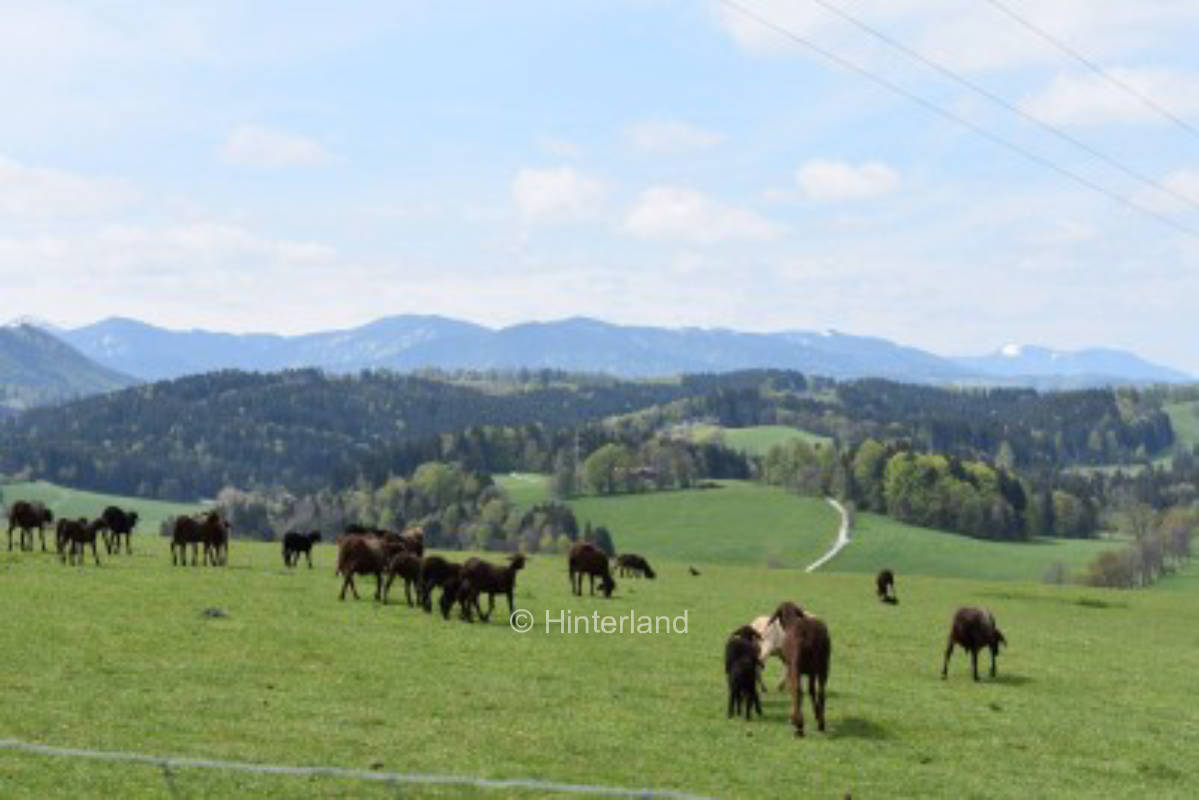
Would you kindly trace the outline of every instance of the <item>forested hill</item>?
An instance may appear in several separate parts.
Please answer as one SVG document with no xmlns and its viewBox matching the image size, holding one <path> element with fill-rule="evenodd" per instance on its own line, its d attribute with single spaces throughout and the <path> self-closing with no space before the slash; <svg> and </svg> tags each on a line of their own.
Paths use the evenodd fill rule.
<svg viewBox="0 0 1199 800">
<path fill-rule="evenodd" d="M 874 380 L 839 383 L 779 370 L 682 377 L 675 382 L 628 381 L 547 371 L 411 376 L 380 372 L 335 377 L 312 369 L 267 374 L 225 371 L 140 386 L 0 420 L 0 475 L 45 479 L 81 488 L 185 501 L 212 496 L 227 485 L 241 488 L 284 487 L 296 492 L 346 486 L 406 473 L 425 460 L 461 460 L 474 470 L 552 471 L 560 458 L 584 457 L 610 440 L 637 447 L 657 436 L 671 436 L 678 423 L 711 422 L 730 427 L 781 424 L 829 435 L 845 450 L 869 438 L 964 458 L 1001 464 L 1025 475 L 1080 464 L 1133 463 L 1169 450 L 1175 439 L 1163 394 L 1129 389 L 1042 393 L 1029 390 L 951 390 Z M 727 453 L 709 452 L 701 459 L 723 475 L 746 469 L 729 463 Z"/>
<path fill-rule="evenodd" d="M 634 383 L 596 380 L 585 385 L 486 392 L 445 381 L 383 373 L 331 377 L 313 369 L 267 374 L 224 371 L 151 384 L 54 407 L 39 408 L 0 423 L 0 473 L 22 474 L 95 490 L 173 499 L 209 498 L 226 485 L 245 487 L 281 485 L 300 491 L 353 482 L 365 457 L 403 444 L 482 425 L 540 425 L 561 427 L 670 401 L 697 389 L 683 383 Z"/>
</svg>

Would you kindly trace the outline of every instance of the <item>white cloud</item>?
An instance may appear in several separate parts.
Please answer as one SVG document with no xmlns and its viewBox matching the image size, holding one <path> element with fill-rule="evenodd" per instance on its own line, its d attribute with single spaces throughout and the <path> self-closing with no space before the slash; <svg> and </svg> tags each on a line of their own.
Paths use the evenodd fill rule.
<svg viewBox="0 0 1199 800">
<path fill-rule="evenodd" d="M 1158 183 L 1169 192 L 1145 188 L 1139 191 L 1133 198 L 1137 203 L 1160 214 L 1175 215 L 1193 211 L 1199 204 L 1199 170 L 1191 169 L 1177 169 L 1164 176 Z"/>
<path fill-rule="evenodd" d="M 625 219 L 625 231 L 639 238 L 673 240 L 696 244 L 711 244 L 729 240 L 764 241 L 777 239 L 785 233 L 783 226 L 764 218 L 751 210 L 722 203 L 696 190 L 667 186 L 656 186 L 643 191 Z"/>
<path fill-rule="evenodd" d="M 127 182 L 117 179 L 88 176 L 59 169 L 31 166 L 0 156 L 0 218 L 39 219 L 93 215 L 105 213 L 121 207 L 132 201 L 138 193 Z"/>
<path fill-rule="evenodd" d="M 606 192 L 605 186 L 601 180 L 570 167 L 562 167 L 542 169 L 522 168 L 512 181 L 511 192 L 521 217 L 527 223 L 547 223 L 579 220 L 590 216 L 596 211 Z"/>
<path fill-rule="evenodd" d="M 900 185 L 900 175 L 893 169 L 878 162 L 867 162 L 856 165 L 844 162 L 824 160 L 813 160 L 802 165 L 797 173 L 797 183 L 807 198 L 821 202 L 871 198 L 892 192 Z"/>
<path fill-rule="evenodd" d="M 646 121 L 630 126 L 625 132 L 626 139 L 637 149 L 647 153 L 671 155 L 689 153 L 719 145 L 724 139 L 723 135 L 681 121 Z"/>
<path fill-rule="evenodd" d="M 953 68 L 969 70 L 998 70 L 1071 63 L 1068 56 L 1035 36 L 1000 11 L 971 0 L 862 0 L 854 3 L 834 3 L 857 18 L 896 37 L 923 54 Z M 1159 50 L 1170 42 L 1183 42 L 1199 17 L 1199 5 L 1187 0 L 1160 0 L 1156 2 L 1128 2 L 1124 0 L 1057 0 L 1047 4 L 1010 3 L 1024 19 L 1094 58 L 1110 58 L 1135 52 Z M 762 19 L 861 63 L 878 65 L 889 51 L 853 25 L 813 3 L 798 3 L 791 0 L 754 0 L 746 6 Z M 724 4 L 712 2 L 717 23 L 742 49 L 761 54 L 810 54 L 805 48 L 777 31 Z"/>
<path fill-rule="evenodd" d="M 331 154 L 317 141 L 301 135 L 257 125 L 246 124 L 236 127 L 229 135 L 224 145 L 222 156 L 228 163 L 265 168 L 279 168 L 317 166 L 329 163 L 332 159 Z"/>
<path fill-rule="evenodd" d="M 1064 73 L 1056 76 L 1046 88 L 1022 101 L 1022 108 L 1034 116 L 1049 123 L 1068 125 L 1089 125 L 1113 122 L 1167 122 L 1164 118 L 1135 97 L 1098 75 L 1091 73 Z M 1159 68 L 1110 68 L 1109 74 L 1177 115 L 1199 112 L 1199 74 Z"/>
</svg>

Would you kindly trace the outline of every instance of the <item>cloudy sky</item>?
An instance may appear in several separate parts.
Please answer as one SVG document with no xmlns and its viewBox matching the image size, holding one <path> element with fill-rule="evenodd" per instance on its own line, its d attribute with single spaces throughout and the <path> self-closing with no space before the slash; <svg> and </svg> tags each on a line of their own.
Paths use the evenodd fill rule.
<svg viewBox="0 0 1199 800">
<path fill-rule="evenodd" d="M 1123 93 L 982 0 L 737 0 L 762 17 L 1155 215 L 1138 212 L 825 60 L 728 5 L 710 0 L 604 0 L 477 2 L 0 2 L 0 292 L 7 315 L 29 314 L 70 326 L 120 314 L 166 326 L 295 332 L 354 325 L 391 313 L 439 313 L 492 325 L 584 314 L 619 322 L 769 330 L 828 328 L 882 336 L 949 354 L 987 352 L 1013 340 L 1063 347 L 1114 345 L 1199 373 L 1199 232 L 1199 175 L 1199 4 L 1191 0 L 1004 0 L 1005 6 L 1075 48 L 1194 127 L 1175 124 Z M 829 11 L 836 7 L 1115 161 L 1122 171 L 893 49 Z"/>
</svg>

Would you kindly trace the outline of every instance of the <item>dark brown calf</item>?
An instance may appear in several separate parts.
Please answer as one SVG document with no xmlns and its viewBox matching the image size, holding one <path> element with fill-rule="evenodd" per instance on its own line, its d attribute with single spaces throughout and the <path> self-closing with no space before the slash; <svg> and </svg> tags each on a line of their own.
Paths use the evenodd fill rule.
<svg viewBox="0 0 1199 800">
<path fill-rule="evenodd" d="M 89 522 L 86 518 L 80 518 L 76 520 L 68 519 L 59 520 L 56 532 L 56 544 L 60 558 L 65 563 L 74 563 L 81 566 L 84 559 L 84 547 L 90 544 L 96 566 L 100 565 L 96 544 L 97 535 L 103 527 L 103 522 L 99 520 Z"/>
<path fill-rule="evenodd" d="M 601 579 L 601 590 L 605 597 L 610 597 L 616 585 L 610 573 L 608 557 L 600 550 L 589 542 L 577 542 L 572 547 L 568 556 L 568 570 L 572 593 L 582 596 L 582 584 L 584 574 L 589 577 L 590 594 L 594 595 L 595 579 L 598 575 Z"/>
<path fill-rule="evenodd" d="M 387 604 L 391 585 L 397 576 L 403 579 L 406 599 L 409 606 L 413 606 L 411 589 L 414 583 L 418 585 L 418 598 L 422 562 L 420 558 L 411 552 L 403 551 L 391 558 L 387 570 L 387 576 L 382 595 L 382 603 Z"/>
<path fill-rule="evenodd" d="M 525 566 L 525 558 L 523 554 L 517 553 L 510 557 L 508 566 L 503 567 L 489 563 L 477 558 L 468 559 L 463 565 L 462 578 L 469 583 L 470 589 L 474 596 L 471 601 L 481 620 L 487 622 L 494 608 L 496 594 L 504 594 L 507 598 L 510 617 L 514 609 L 514 590 L 517 572 Z M 489 598 L 489 609 L 485 615 L 482 611 L 478 600 L 480 594 L 487 594 Z"/>
<path fill-rule="evenodd" d="M 895 586 L 894 573 L 889 569 L 883 569 L 876 575 L 876 591 L 878 596 L 881 601 L 891 604 L 898 604 L 898 599 L 895 590 Z"/>
<path fill-rule="evenodd" d="M 616 561 L 617 572 L 623 577 L 627 574 L 640 578 L 643 574 L 646 578 L 652 579 L 656 578 L 656 575 L 645 558 L 639 555 L 630 553 L 624 553 L 617 556 Z"/>
<path fill-rule="evenodd" d="M 988 609 L 973 607 L 962 607 L 957 610 L 952 621 L 945 654 L 942 673 L 942 679 L 947 678 L 948 664 L 955 644 L 959 645 L 971 653 L 973 676 L 975 682 L 979 680 L 977 663 L 979 651 L 987 647 L 991 653 L 990 677 L 996 677 L 996 659 L 1000 646 L 1008 643 L 996 624 L 994 617 Z"/>
</svg>

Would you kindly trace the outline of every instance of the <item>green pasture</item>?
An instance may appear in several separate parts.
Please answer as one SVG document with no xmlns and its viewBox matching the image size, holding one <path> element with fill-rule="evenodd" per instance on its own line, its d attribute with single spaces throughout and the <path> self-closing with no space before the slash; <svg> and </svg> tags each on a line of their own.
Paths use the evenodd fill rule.
<svg viewBox="0 0 1199 800">
<path fill-rule="evenodd" d="M 564 558 L 533 556 L 517 582 L 517 605 L 533 612 L 538 627 L 523 636 L 508 628 L 504 601 L 489 625 L 446 621 L 402 605 L 381 606 L 370 599 L 370 580 L 359 581 L 364 600 L 338 602 L 332 545 L 317 545 L 314 568 L 284 569 L 277 545 L 233 541 L 228 568 L 172 567 L 162 538 L 138 533 L 133 555 L 105 558 L 102 566 L 65 567 L 49 554 L 0 552 L 0 584 L 6 613 L 0 636 L 6 675 L 0 683 L 0 738 L 60 746 L 254 762 L 671 789 L 724 798 L 797 797 L 1195 797 L 1199 787 L 1193 744 L 1199 731 L 1199 709 L 1189 699 L 1199 661 L 1198 570 L 1192 568 L 1166 582 L 1173 591 L 1118 591 L 900 574 L 898 607 L 876 601 L 871 576 L 707 564 L 698 578 L 687 573 L 688 561 L 659 557 L 657 581 L 619 579 L 614 598 L 569 595 Z M 0 797 L 547 797 L 545 791 L 406 788 L 332 777 L 302 778 L 82 761 L 0 750 Z M 786 698 L 773 690 L 781 670 L 771 662 L 763 720 L 726 719 L 721 653 L 728 631 L 784 600 L 793 599 L 826 619 L 834 639 L 826 733 L 817 733 L 808 707 L 808 737 L 792 736 Z M 939 675 L 948 618 L 963 603 L 992 607 L 1011 645 L 1000 657 L 999 678 L 975 684 L 959 651 L 946 682 Z M 687 633 L 613 634 L 545 632 L 545 614 L 687 616 Z"/>
<path fill-rule="evenodd" d="M 694 426 L 691 430 L 691 439 L 697 442 L 720 440 L 729 448 L 741 451 L 753 456 L 764 456 L 775 446 L 794 440 L 802 440 L 814 445 L 826 445 L 831 443 L 831 438 L 789 426 L 779 425 L 768 425 L 734 428 L 708 424 Z"/>
</svg>

